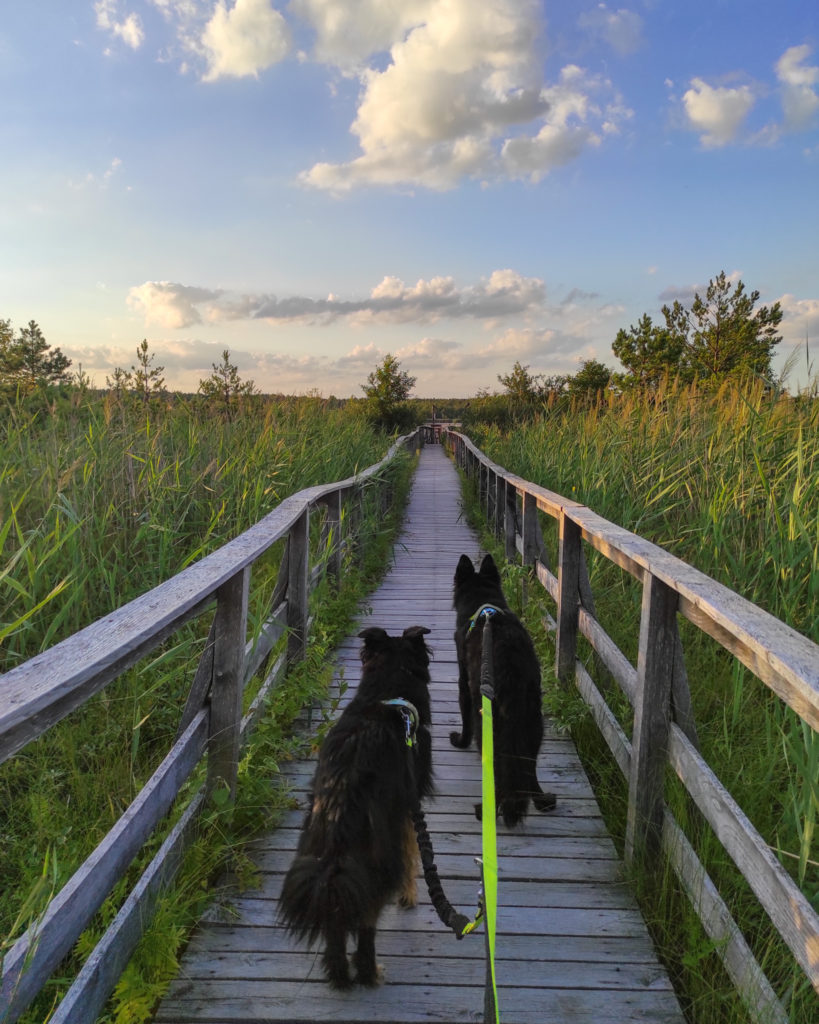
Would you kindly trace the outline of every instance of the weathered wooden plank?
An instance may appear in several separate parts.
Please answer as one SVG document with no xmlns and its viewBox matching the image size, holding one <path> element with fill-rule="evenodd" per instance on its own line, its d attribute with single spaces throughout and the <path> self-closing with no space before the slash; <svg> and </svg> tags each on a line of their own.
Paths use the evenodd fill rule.
<svg viewBox="0 0 819 1024">
<path fill-rule="evenodd" d="M 648 936 L 645 932 L 636 936 L 599 936 L 575 935 L 546 938 L 540 935 L 503 934 L 497 955 L 499 959 L 513 959 L 538 963 L 543 961 L 630 964 L 657 964 L 657 956 Z M 232 922 L 224 925 L 215 924 L 194 934 L 188 948 L 184 971 L 185 976 L 192 977 L 198 970 L 198 964 L 221 952 L 230 953 L 243 952 L 254 954 L 290 952 L 296 948 L 284 929 L 271 925 L 247 927 Z M 483 964 L 484 952 L 480 941 L 458 941 L 438 923 L 437 927 L 428 931 L 409 931 L 379 926 L 377 940 L 379 953 L 408 956 L 450 956 L 455 952 L 462 961 L 476 960 Z M 467 900 L 459 904 L 465 907 L 470 905 Z"/>
<path fill-rule="evenodd" d="M 671 987 L 666 971 L 657 964 L 542 960 L 536 963 L 502 957 L 497 957 L 504 985 L 540 988 L 670 991 Z M 294 950 L 268 953 L 222 952 L 197 962 L 197 979 L 266 980 L 288 981 L 303 978 L 308 982 L 322 983 L 316 951 Z M 442 986 L 456 986 L 470 982 L 474 985 L 482 984 L 483 971 L 482 954 L 470 959 L 458 956 L 413 956 L 382 952 L 379 947 L 379 958 L 390 984 L 428 984 Z"/>
<path fill-rule="evenodd" d="M 761 1024 L 786 1024 L 789 1018 L 716 888 L 684 834 L 670 814 L 666 812 L 663 827 L 663 846 L 676 873 L 682 882 L 706 932 L 715 944 L 715 948 L 749 1012 L 751 1019 Z"/>
<path fill-rule="evenodd" d="M 784 869 L 741 809 L 679 727 L 672 724 L 669 736 L 669 759 L 674 769 L 728 853 L 743 873 L 757 897 L 814 987 L 819 993 L 819 917 L 805 896 Z"/>
<path fill-rule="evenodd" d="M 676 629 L 677 594 L 651 574 L 644 581 L 631 751 L 625 846 L 626 863 L 635 865 L 647 872 L 658 866 L 664 806 L 664 777 L 667 760 L 668 731 L 670 719 L 670 691 L 675 653 L 674 633 Z"/>
<path fill-rule="evenodd" d="M 235 797 L 239 755 L 243 689 L 243 657 L 246 641 L 250 567 L 246 567 L 224 584 L 217 593 L 217 609 L 215 621 L 213 663 L 213 680 L 211 689 L 208 750 L 207 792 L 209 796 L 219 787 L 226 785 L 231 802 Z"/>
<path fill-rule="evenodd" d="M 195 837 L 198 818 L 206 799 L 203 786 L 194 797 L 144 872 L 139 881 L 94 949 L 49 1021 L 53 1024 L 93 1024 L 124 970 L 133 951 L 148 926 L 160 893 L 175 877 L 185 852 Z"/>
<path fill-rule="evenodd" d="M 181 786 L 198 762 L 205 748 L 208 726 L 208 714 L 204 709 L 197 716 L 160 765 L 134 801 L 103 840 L 51 902 L 41 919 L 10 948 L 3 960 L 2 985 L 0 989 L 0 1014 L 5 1024 L 16 1020 L 77 939 L 160 819 L 166 814 Z"/>
<path fill-rule="evenodd" d="M 563 513 L 560 518 L 559 529 L 558 601 L 556 651 L 556 673 L 559 680 L 567 686 L 573 677 L 576 658 L 579 605 L 579 578 L 581 549 L 580 542 L 580 529 Z"/>
<path fill-rule="evenodd" d="M 285 985 L 267 981 L 203 981 L 196 983 L 196 995 L 185 997 L 184 982 L 179 983 L 181 994 L 169 999 L 156 1019 L 157 1024 L 175 1024 L 179 1022 L 268 1021 L 276 1017 L 290 1021 L 331 1021 L 364 1023 L 389 1021 L 424 1022 L 429 1020 L 429 1005 L 435 1006 L 437 1018 L 456 1024 L 475 1021 L 483 1001 L 483 987 L 445 986 L 415 983 L 410 985 L 390 984 L 364 992 L 338 993 L 298 981 Z M 502 981 L 499 987 L 500 1018 L 507 1024 L 567 1024 L 574 1021 L 594 1021 L 598 1024 L 629 1024 L 633 1021 L 661 1021 L 665 1024 L 682 1023 L 683 1018 L 672 995 L 662 991 L 628 991 L 615 994 L 612 990 L 576 990 L 542 989 L 519 986 L 505 987 Z"/>
</svg>

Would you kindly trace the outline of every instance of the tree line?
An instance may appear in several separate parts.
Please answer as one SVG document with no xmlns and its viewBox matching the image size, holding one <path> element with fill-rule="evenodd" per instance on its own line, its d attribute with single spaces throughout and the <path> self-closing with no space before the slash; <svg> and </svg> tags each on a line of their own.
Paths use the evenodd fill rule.
<svg viewBox="0 0 819 1024">
<path fill-rule="evenodd" d="M 773 384 L 772 356 L 782 337 L 777 333 L 783 314 L 779 303 L 758 307 L 759 291 L 748 292 L 740 279 L 733 284 L 723 270 L 708 285 L 704 298 L 696 293 L 689 309 L 678 300 L 661 308 L 662 322 L 655 323 L 647 313 L 627 329 L 619 329 L 611 349 L 625 370 L 619 373 L 596 359 L 586 360 L 574 375 L 537 375 L 517 361 L 509 373 L 498 375 L 506 396 L 519 410 L 561 400 L 596 400 L 605 389 L 656 388 L 663 379 L 712 383 L 752 376 Z M 81 368 L 71 375 L 71 360 L 47 343 L 37 323 L 32 320 L 15 334 L 9 320 L 0 320 L 0 397 L 24 396 L 54 386 L 74 384 L 87 390 L 88 381 Z M 417 379 L 401 369 L 398 359 L 389 353 L 363 383 L 365 413 L 374 425 L 391 430 L 409 427 L 417 415 L 406 405 Z M 106 379 L 107 390 L 117 398 L 146 405 L 165 394 L 164 367 L 156 365 L 146 339 L 142 339 L 130 369 L 117 368 Z M 253 380 L 242 380 L 226 348 L 219 363 L 213 363 L 211 376 L 200 380 L 198 393 L 230 421 L 245 397 L 258 393 Z M 478 393 L 477 401 L 491 405 L 488 389 Z"/>
</svg>

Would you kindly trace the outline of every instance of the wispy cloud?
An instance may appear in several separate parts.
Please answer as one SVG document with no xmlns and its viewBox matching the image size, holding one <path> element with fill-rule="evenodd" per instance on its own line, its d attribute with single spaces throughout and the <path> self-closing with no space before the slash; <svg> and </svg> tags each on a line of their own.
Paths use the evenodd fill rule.
<svg viewBox="0 0 819 1024">
<path fill-rule="evenodd" d="M 385 277 L 364 299 L 344 299 L 332 294 L 320 299 L 304 296 L 279 297 L 269 293 L 236 295 L 220 289 L 210 289 L 169 282 L 148 281 L 131 289 L 127 301 L 132 309 L 143 314 L 147 322 L 171 329 L 180 329 L 204 322 L 215 323 L 238 320 L 267 320 L 273 322 L 304 322 L 325 324 L 344 319 L 358 325 L 369 323 L 431 323 L 444 318 L 458 319 L 463 318 L 487 319 L 518 315 L 544 307 L 546 287 L 541 279 L 524 276 L 510 269 L 492 271 L 489 277 L 465 288 L 458 288 L 452 277 L 434 277 L 409 286 L 396 277 Z"/>
<path fill-rule="evenodd" d="M 125 13 L 122 9 L 123 5 L 117 0 L 98 0 L 94 5 L 97 27 L 106 31 L 132 49 L 137 51 L 145 39 L 145 35 L 139 15 L 133 12 Z"/>
<path fill-rule="evenodd" d="M 581 14 L 578 20 L 579 26 L 587 31 L 593 36 L 600 38 L 622 56 L 627 56 L 637 51 L 644 43 L 643 33 L 644 23 L 642 17 L 636 12 L 622 8 L 613 11 L 604 3 L 600 3 L 592 10 Z"/>
</svg>

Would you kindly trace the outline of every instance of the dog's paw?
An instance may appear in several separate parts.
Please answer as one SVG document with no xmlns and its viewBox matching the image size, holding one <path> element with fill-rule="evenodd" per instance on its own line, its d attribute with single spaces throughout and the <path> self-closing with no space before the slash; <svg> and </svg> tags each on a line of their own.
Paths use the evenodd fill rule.
<svg viewBox="0 0 819 1024">
<path fill-rule="evenodd" d="M 328 977 L 330 987 L 338 991 L 348 991 L 353 988 L 354 983 L 348 972 L 332 972 Z"/>
<path fill-rule="evenodd" d="M 356 982 L 360 985 L 366 987 L 376 987 L 382 985 L 385 979 L 385 970 L 381 964 L 376 964 L 374 970 L 359 971 L 356 978 Z"/>
<path fill-rule="evenodd" d="M 399 897 L 397 905 L 403 909 L 412 909 L 416 907 L 418 901 L 417 894 L 417 890 L 414 886 L 413 889 L 402 892 Z"/>
<path fill-rule="evenodd" d="M 537 810 L 544 812 L 555 809 L 557 802 L 555 794 L 547 792 L 543 792 L 533 797 L 533 802 Z"/>
</svg>

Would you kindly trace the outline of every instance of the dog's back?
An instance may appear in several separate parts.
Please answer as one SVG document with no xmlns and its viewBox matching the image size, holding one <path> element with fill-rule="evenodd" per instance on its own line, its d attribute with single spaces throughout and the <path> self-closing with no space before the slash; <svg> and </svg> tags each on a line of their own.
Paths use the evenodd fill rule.
<svg viewBox="0 0 819 1024">
<path fill-rule="evenodd" d="M 296 857 L 286 876 L 280 901 L 280 914 L 295 935 L 313 941 L 322 936 L 328 946 L 324 961 L 332 983 L 345 988 L 347 967 L 344 950 L 346 935 L 374 928 L 383 905 L 405 884 L 407 831 L 411 813 L 432 788 L 428 652 L 422 636 L 429 630 L 413 626 L 400 637 L 389 637 L 383 630 L 374 628 L 363 631 L 362 678 L 356 695 L 327 734 L 320 751 L 311 800 L 301 834 Z M 384 702 L 399 698 L 417 710 L 417 728 L 408 736 L 405 718 L 399 707 Z"/>
<path fill-rule="evenodd" d="M 515 825 L 524 818 L 531 796 L 539 809 L 550 809 L 555 803 L 553 796 L 542 792 L 536 779 L 535 765 L 543 735 L 541 676 L 539 662 L 531 637 L 523 624 L 509 607 L 503 593 L 500 575 L 491 554 L 485 556 L 477 573 L 467 555 L 462 555 L 457 566 L 454 580 L 453 601 L 456 612 L 456 642 L 459 664 L 459 699 L 462 715 L 462 732 L 450 734 L 453 745 L 463 748 L 470 744 L 473 733 L 480 746 L 479 696 L 484 618 L 473 621 L 478 610 L 487 605 L 497 610 L 492 619 L 494 701 L 493 705 L 495 769 L 498 804 L 507 825 Z"/>
</svg>

